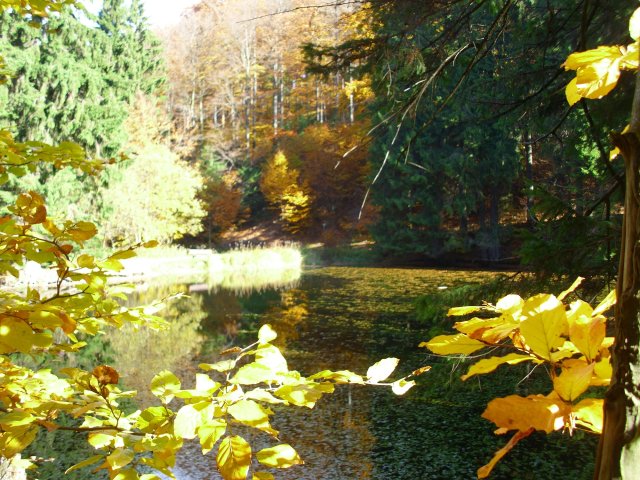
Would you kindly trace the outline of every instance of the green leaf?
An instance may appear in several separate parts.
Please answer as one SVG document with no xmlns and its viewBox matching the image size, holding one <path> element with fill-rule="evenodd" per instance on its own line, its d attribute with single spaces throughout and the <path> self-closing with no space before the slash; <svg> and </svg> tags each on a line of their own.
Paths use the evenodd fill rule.
<svg viewBox="0 0 640 480">
<path fill-rule="evenodd" d="M 154 376 L 151 382 L 151 392 L 164 403 L 169 403 L 174 397 L 176 392 L 180 390 L 181 384 L 179 379 L 172 373 L 166 370 Z"/>
<path fill-rule="evenodd" d="M 259 462 L 269 467 L 285 469 L 283 468 L 289 468 L 295 465 L 299 465 L 304 463 L 295 450 L 288 444 L 281 444 L 270 448 L 266 448 L 256 453 L 256 457 Z"/>
<path fill-rule="evenodd" d="M 399 363 L 399 359 L 395 358 L 386 358 L 377 362 L 368 369 L 366 375 L 368 383 L 378 383 L 388 378 L 393 372 Z"/>
<path fill-rule="evenodd" d="M 224 480 L 245 480 L 247 476 L 249 468 L 251 464 L 251 448 L 248 442 L 239 436 L 229 436 L 223 439 L 219 447 L 216 459 L 218 469 Z"/>
</svg>

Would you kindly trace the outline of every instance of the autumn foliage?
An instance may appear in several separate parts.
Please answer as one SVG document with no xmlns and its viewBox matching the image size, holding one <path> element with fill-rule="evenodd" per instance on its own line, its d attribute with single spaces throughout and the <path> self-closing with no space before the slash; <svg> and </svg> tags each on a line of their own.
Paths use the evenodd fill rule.
<svg viewBox="0 0 640 480">
<path fill-rule="evenodd" d="M 521 440 L 535 431 L 551 432 L 563 430 L 572 433 L 576 428 L 598 434 L 602 431 L 603 400 L 584 396 L 589 388 L 609 384 L 612 372 L 609 348 L 612 344 L 612 337 L 606 337 L 606 319 L 603 314 L 609 310 L 615 301 L 614 291 L 595 308 L 579 299 L 566 306 L 563 301 L 579 283 L 581 279 L 557 297 L 551 294 L 538 294 L 525 300 L 517 295 L 508 295 L 492 305 L 461 307 L 450 309 L 449 316 L 477 315 L 470 319 L 455 323 L 454 327 L 459 333 L 452 335 L 441 335 L 421 344 L 437 354 L 448 355 L 482 356 L 500 353 L 474 362 L 462 379 L 493 372 L 500 366 L 529 362 L 535 367 L 544 367 L 549 373 L 552 387 L 551 391 L 524 397 L 516 395 L 495 399 L 490 402 L 482 416 L 497 426 L 497 435 L 515 431 L 514 435 L 505 447 L 499 450 L 488 464 L 478 470 L 478 478 L 486 478 L 499 460 Z"/>
</svg>

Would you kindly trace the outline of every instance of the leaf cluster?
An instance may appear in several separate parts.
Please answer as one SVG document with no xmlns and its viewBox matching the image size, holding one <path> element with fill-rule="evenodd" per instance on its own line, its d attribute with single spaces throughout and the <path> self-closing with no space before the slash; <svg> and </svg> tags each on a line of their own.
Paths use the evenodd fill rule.
<svg viewBox="0 0 640 480">
<path fill-rule="evenodd" d="M 547 432 L 580 429 L 599 434 L 602 428 L 603 400 L 583 396 L 588 388 L 609 385 L 612 372 L 609 349 L 614 339 L 606 336 L 606 319 L 603 314 L 615 303 L 615 292 L 611 292 L 596 308 L 579 299 L 566 306 L 562 301 L 580 284 L 579 278 L 572 286 L 557 297 L 551 294 L 540 294 L 524 299 L 517 295 L 509 295 L 501 299 L 494 305 L 473 306 L 452 308 L 448 313 L 453 316 L 480 315 L 454 324 L 459 333 L 452 335 L 441 335 L 421 344 L 436 354 L 474 356 L 487 348 L 489 353 L 505 353 L 476 361 L 461 378 L 466 380 L 474 376 L 492 372 L 502 365 L 529 362 L 536 368 L 546 367 L 553 386 L 552 391 L 545 395 L 537 394 L 526 396 L 513 395 L 491 400 L 482 416 L 496 424 L 498 435 L 515 429 L 515 434 L 506 446 L 497 452 L 490 462 L 478 470 L 478 478 L 486 478 L 499 460 L 521 440 L 535 431 Z"/>
</svg>

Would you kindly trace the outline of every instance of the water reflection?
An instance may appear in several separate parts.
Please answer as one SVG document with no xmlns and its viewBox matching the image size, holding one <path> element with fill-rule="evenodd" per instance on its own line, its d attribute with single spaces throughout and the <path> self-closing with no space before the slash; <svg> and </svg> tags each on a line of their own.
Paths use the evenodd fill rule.
<svg viewBox="0 0 640 480">
<path fill-rule="evenodd" d="M 479 272 L 334 267 L 306 271 L 301 279 L 274 284 L 269 288 L 259 281 L 255 290 L 248 283 L 234 290 L 202 283 L 191 289 L 191 297 L 171 307 L 173 318 L 169 334 L 139 333 L 112 338 L 127 381 L 146 386 L 152 372 L 167 368 L 182 372 L 185 379 L 192 378 L 195 364 L 217 361 L 219 351 L 232 345 L 245 345 L 254 341 L 257 329 L 264 323 L 271 323 L 279 334 L 278 346 L 282 348 L 291 368 L 307 375 L 326 368 L 337 370 L 345 368 L 361 372 L 383 356 L 401 357 L 400 376 L 426 363 L 425 353 L 416 346 L 426 338 L 429 326 L 418 324 L 413 313 L 413 301 L 419 294 L 435 292 L 439 287 L 486 280 L 495 274 Z M 403 398 L 394 397 L 387 389 L 344 386 L 319 402 L 313 410 L 294 407 L 276 409 L 273 425 L 280 433 L 280 441 L 293 444 L 305 461 L 305 465 L 274 473 L 280 480 L 346 480 L 367 479 L 386 480 L 459 479 L 474 478 L 477 467 L 489 458 L 502 440 L 493 436 L 491 425 L 480 418 L 488 393 L 465 384 L 452 393 L 450 385 L 443 380 L 436 389 L 430 376 Z M 198 443 L 187 444 L 179 457 L 175 473 L 178 480 L 220 479 L 215 470 L 215 451 L 202 457 Z M 541 450 L 533 450 L 529 459 L 527 450 L 513 457 L 520 465 L 505 460 L 502 472 L 498 469 L 494 479 L 532 478 L 530 466 Z M 254 438 L 257 448 L 265 447 L 264 438 L 257 434 Z M 569 478 L 588 478 L 575 473 Z M 161 296 L 150 290 L 150 298 Z M 574 455 L 568 448 L 563 455 Z"/>
<path fill-rule="evenodd" d="M 199 296 L 179 297 L 171 301 L 162 314 L 169 322 L 168 330 L 158 331 L 142 327 L 137 328 L 130 324 L 125 325 L 122 329 L 108 332 L 107 337 L 114 352 L 114 366 L 120 373 L 127 387 L 138 391 L 137 400 L 142 408 L 154 402 L 153 397 L 149 390 L 149 385 L 154 375 L 162 370 L 167 369 L 182 377 L 193 377 L 195 370 L 194 357 L 199 353 L 205 336 L 200 331 L 200 323 L 207 315 L 203 308 L 203 298 Z M 175 293 L 186 292 L 186 286 L 164 286 L 159 288 L 153 288 L 137 293 L 133 301 L 139 304 L 151 303 L 155 299 L 164 298 Z"/>
</svg>

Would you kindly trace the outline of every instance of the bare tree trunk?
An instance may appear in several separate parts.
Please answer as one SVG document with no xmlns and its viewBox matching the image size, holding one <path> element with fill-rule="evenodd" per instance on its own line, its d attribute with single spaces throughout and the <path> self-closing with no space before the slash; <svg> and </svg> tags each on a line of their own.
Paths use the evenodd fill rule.
<svg viewBox="0 0 640 480">
<path fill-rule="evenodd" d="M 529 183 L 527 187 L 526 216 L 528 225 L 532 225 L 536 220 L 533 210 L 533 158 L 533 148 L 531 132 L 529 128 L 527 128 L 525 135 L 526 169 L 525 167 L 526 178 Z"/>
<path fill-rule="evenodd" d="M 640 281 L 640 147 L 640 76 L 637 75 L 631 122 L 629 133 L 614 135 L 614 141 L 620 150 L 625 161 L 625 200 L 618 277 L 616 289 L 617 299 L 615 310 L 615 340 L 612 353 L 613 374 L 610 387 L 605 397 L 603 430 L 598 447 L 594 479 L 599 480 L 610 480 L 614 479 L 633 480 L 640 479 L 640 317 L 639 301 Z"/>
</svg>

